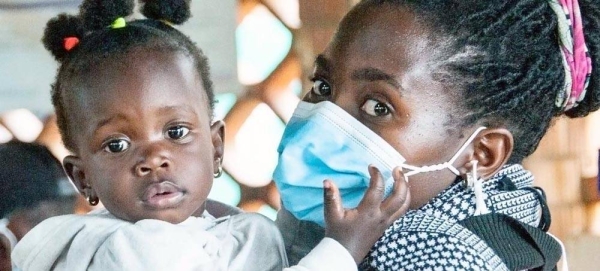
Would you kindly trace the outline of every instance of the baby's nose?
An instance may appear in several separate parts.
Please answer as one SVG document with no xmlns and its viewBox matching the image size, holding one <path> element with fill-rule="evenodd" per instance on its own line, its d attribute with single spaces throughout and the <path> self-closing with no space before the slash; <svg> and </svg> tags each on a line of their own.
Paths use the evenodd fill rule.
<svg viewBox="0 0 600 271">
<path fill-rule="evenodd" d="M 141 177 L 151 173 L 154 171 L 163 170 L 169 170 L 172 166 L 172 161 L 168 157 L 167 151 L 158 147 L 152 147 L 147 150 L 145 155 L 143 155 L 141 160 L 136 164 L 134 170 L 136 175 Z"/>
</svg>

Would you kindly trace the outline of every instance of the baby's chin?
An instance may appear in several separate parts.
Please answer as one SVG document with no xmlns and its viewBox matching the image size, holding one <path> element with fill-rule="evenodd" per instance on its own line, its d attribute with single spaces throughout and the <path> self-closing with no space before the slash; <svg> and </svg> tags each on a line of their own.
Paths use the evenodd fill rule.
<svg viewBox="0 0 600 271">
<path fill-rule="evenodd" d="M 139 210 L 139 212 L 125 213 L 114 212 L 107 208 L 109 212 L 118 218 L 127 221 L 134 223 L 143 220 L 148 219 L 159 220 L 167 222 L 174 224 L 178 224 L 184 221 L 194 214 L 192 212 L 186 211 L 178 208 L 162 210 L 155 210 L 151 211 L 145 210 Z"/>
</svg>

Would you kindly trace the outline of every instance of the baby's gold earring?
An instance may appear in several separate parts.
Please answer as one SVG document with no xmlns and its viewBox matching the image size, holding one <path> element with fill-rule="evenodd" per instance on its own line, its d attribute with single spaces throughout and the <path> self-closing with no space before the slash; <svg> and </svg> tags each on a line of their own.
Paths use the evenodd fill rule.
<svg viewBox="0 0 600 271">
<path fill-rule="evenodd" d="M 222 165 L 221 158 L 217 158 L 216 161 L 218 165 L 217 168 L 217 172 L 213 174 L 214 178 L 218 178 L 222 175 L 223 171 Z"/>
<path fill-rule="evenodd" d="M 84 188 L 84 195 L 86 198 L 86 199 L 91 206 L 96 206 L 99 202 L 99 201 L 98 197 L 94 195 L 90 186 L 86 186 L 88 187 Z"/>
</svg>

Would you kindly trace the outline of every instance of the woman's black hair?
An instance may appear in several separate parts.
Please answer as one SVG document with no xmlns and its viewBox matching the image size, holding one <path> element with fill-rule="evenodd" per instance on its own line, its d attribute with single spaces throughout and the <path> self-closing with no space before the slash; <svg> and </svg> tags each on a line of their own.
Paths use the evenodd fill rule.
<svg viewBox="0 0 600 271">
<path fill-rule="evenodd" d="M 392 8 L 398 7 L 407 8 L 417 16 L 420 22 L 430 28 L 434 35 L 447 38 L 451 41 L 440 67 L 441 73 L 448 73 L 449 77 L 439 77 L 441 81 L 449 86 L 449 91 L 462 90 L 456 97 L 464 115 L 462 124 L 468 126 L 477 124 L 492 127 L 506 127 L 512 132 L 515 144 L 509 163 L 520 162 L 534 151 L 554 118 L 563 114 L 571 118 L 584 116 L 600 108 L 600 0 L 579 0 L 583 21 L 585 37 L 594 68 L 584 100 L 576 107 L 565 112 L 554 104 L 558 94 L 564 90 L 565 74 L 557 33 L 557 16 L 545 0 L 364 0 L 356 8 L 386 5 Z"/>
<path fill-rule="evenodd" d="M 185 35 L 171 26 L 171 24 L 182 24 L 190 17 L 190 0 L 172 0 L 168 1 L 154 0 L 139 1 L 143 4 L 141 12 L 147 19 L 135 20 L 126 23 L 126 27 L 114 28 L 110 26 L 116 19 L 131 16 L 135 5 L 134 0 L 84 0 L 80 7 L 80 12 L 78 16 L 61 14 L 50 20 L 47 24 L 43 39 L 44 46 L 49 50 L 60 64 L 55 82 L 52 87 L 52 102 L 56 111 L 58 124 L 65 146 L 73 152 L 77 149 L 72 138 L 73 123 L 70 119 L 69 112 L 69 101 L 73 95 L 80 87 L 86 76 L 93 76 L 93 69 L 100 63 L 108 59 L 114 60 L 135 48 L 156 49 L 183 53 L 193 59 L 207 95 L 212 118 L 212 111 L 214 107 L 214 96 L 212 84 L 210 77 L 208 60 L 201 50 Z M 74 38 L 78 40 L 75 46 L 71 48 L 65 46 L 66 40 Z"/>
</svg>

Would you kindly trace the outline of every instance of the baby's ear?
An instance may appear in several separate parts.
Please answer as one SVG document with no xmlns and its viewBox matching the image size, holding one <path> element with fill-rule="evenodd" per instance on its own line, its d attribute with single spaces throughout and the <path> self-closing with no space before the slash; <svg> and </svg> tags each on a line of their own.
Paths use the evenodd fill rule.
<svg viewBox="0 0 600 271">
<path fill-rule="evenodd" d="M 79 192 L 85 196 L 85 189 L 91 187 L 87 181 L 85 172 L 81 160 L 78 156 L 69 155 L 64 158 L 63 162 L 65 170 L 68 176 L 72 181 L 76 187 Z"/>
<path fill-rule="evenodd" d="M 501 169 L 507 162 L 511 156 L 514 144 L 512 133 L 504 128 L 494 128 L 481 131 L 474 142 L 474 148 L 473 159 L 478 161 L 477 169 L 478 173 L 483 179 L 487 179 L 491 177 Z"/>
<path fill-rule="evenodd" d="M 223 160 L 224 152 L 224 143 L 225 123 L 220 120 L 214 122 L 211 126 L 211 135 L 214 152 L 213 155 L 213 161 L 215 161 L 215 169 L 221 166 Z"/>
</svg>

